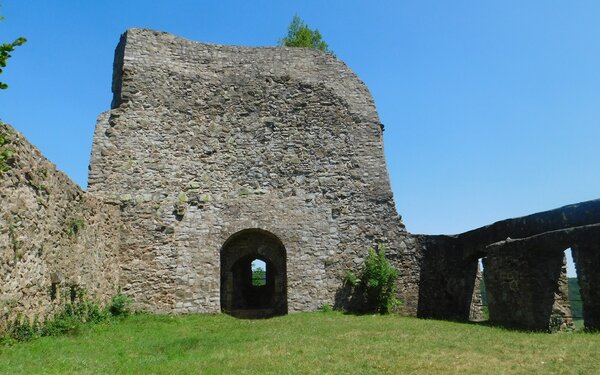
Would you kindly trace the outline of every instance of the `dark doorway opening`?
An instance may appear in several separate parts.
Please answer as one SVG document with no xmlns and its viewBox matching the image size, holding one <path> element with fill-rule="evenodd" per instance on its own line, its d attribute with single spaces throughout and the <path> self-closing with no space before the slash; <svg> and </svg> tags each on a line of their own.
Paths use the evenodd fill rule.
<svg viewBox="0 0 600 375">
<path fill-rule="evenodd" d="M 287 293 L 286 252 L 284 246 L 276 236 L 269 232 L 257 229 L 246 229 L 235 234 L 226 241 L 221 250 L 221 307 L 222 311 L 231 315 L 242 318 L 264 318 L 287 314 Z"/>
</svg>

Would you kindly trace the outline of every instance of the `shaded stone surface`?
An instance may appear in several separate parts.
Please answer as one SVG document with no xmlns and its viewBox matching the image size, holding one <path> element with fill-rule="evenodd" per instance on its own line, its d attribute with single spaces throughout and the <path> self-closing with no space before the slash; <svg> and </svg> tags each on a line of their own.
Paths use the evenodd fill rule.
<svg viewBox="0 0 600 375">
<path fill-rule="evenodd" d="M 464 251 L 458 244 L 455 237 L 449 236 L 419 236 L 419 243 L 423 253 L 419 294 L 418 316 L 424 318 L 447 319 L 452 320 L 467 321 L 471 315 L 477 315 L 481 312 L 471 312 L 473 294 L 477 299 L 478 291 L 475 287 L 478 264 L 477 258 L 466 258 Z"/>
<path fill-rule="evenodd" d="M 584 325 L 586 329 L 593 331 L 600 331 L 600 235 L 591 235 L 588 239 L 572 247 L 572 252 L 577 271 L 583 304 Z"/>
<path fill-rule="evenodd" d="M 597 329 L 597 300 L 598 280 L 591 270 L 600 266 L 597 245 L 600 241 L 600 199 L 572 205 L 515 219 L 509 219 L 462 234 L 451 236 L 418 236 L 423 254 L 418 316 L 467 321 L 475 312 L 465 310 L 467 302 L 473 307 L 479 297 L 476 286 L 476 261 L 483 257 L 484 277 L 488 299 L 490 322 L 505 326 L 534 330 L 572 329 L 572 316 L 568 299 L 568 290 L 564 252 L 568 247 L 572 248 L 578 272 L 584 306 L 588 304 L 588 314 L 584 314 L 586 329 Z"/>
</svg>

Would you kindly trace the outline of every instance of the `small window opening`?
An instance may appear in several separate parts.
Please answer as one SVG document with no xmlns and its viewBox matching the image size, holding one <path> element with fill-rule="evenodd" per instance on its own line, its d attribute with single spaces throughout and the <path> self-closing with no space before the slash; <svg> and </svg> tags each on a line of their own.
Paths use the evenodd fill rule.
<svg viewBox="0 0 600 375">
<path fill-rule="evenodd" d="M 70 288 L 70 302 L 73 303 L 75 302 L 77 295 L 77 286 L 75 285 L 71 285 Z"/>
<path fill-rule="evenodd" d="M 53 283 L 51 284 L 50 293 L 50 297 L 51 301 L 54 301 L 56 299 L 57 295 L 57 289 L 58 283 Z"/>
<path fill-rule="evenodd" d="M 251 264 L 252 278 L 252 286 L 259 287 L 267 285 L 267 276 L 266 263 L 259 259 L 255 259 Z"/>
</svg>

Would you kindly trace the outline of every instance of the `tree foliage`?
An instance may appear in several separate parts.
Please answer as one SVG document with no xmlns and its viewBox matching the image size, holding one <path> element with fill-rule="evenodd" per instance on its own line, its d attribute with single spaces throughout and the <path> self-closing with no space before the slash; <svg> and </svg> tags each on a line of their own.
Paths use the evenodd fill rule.
<svg viewBox="0 0 600 375">
<path fill-rule="evenodd" d="M 10 52 L 13 52 L 16 47 L 20 46 L 26 42 L 26 38 L 20 37 L 11 43 L 0 43 L 0 75 L 6 66 L 8 60 L 11 56 Z M 8 85 L 0 81 L 0 89 L 4 89 L 8 88 Z M 0 16 L 0 21 L 4 19 Z"/>
<path fill-rule="evenodd" d="M 288 28 L 288 35 L 279 41 L 279 45 L 290 47 L 301 47 L 317 49 L 322 51 L 331 53 L 326 42 L 322 40 L 322 36 L 318 29 L 311 30 L 305 22 L 297 15 L 295 15 L 292 20 Z"/>
<path fill-rule="evenodd" d="M 252 285 L 255 286 L 262 286 L 266 285 L 266 272 L 263 268 L 259 267 L 252 269 Z"/>
</svg>

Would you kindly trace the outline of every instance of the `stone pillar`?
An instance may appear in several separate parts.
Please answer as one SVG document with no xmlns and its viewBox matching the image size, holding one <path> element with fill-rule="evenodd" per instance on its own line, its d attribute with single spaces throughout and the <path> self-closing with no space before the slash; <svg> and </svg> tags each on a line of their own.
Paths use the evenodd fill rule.
<svg viewBox="0 0 600 375">
<path fill-rule="evenodd" d="M 478 264 L 478 259 L 474 257 L 465 259 L 463 248 L 457 247 L 453 237 L 441 236 L 421 236 L 420 241 L 422 248 L 423 256 L 419 289 L 419 302 L 417 316 L 423 318 L 430 318 L 461 321 L 469 321 L 471 313 L 471 302 L 473 297 Z"/>
<path fill-rule="evenodd" d="M 569 326 L 571 313 L 568 303 L 567 286 L 564 251 L 560 250 L 552 251 L 540 251 L 536 249 L 530 249 L 524 244 L 515 248 L 498 250 L 483 259 L 485 270 L 484 274 L 490 318 L 490 322 L 504 326 L 522 329 L 543 331 L 563 329 Z"/>
<path fill-rule="evenodd" d="M 480 269 L 478 264 L 472 296 L 470 308 L 469 319 L 470 321 L 479 322 L 485 319 L 483 312 L 483 303 L 481 289 L 481 284 L 483 276 L 482 270 Z"/>
<path fill-rule="evenodd" d="M 600 330 L 600 271 L 600 241 L 581 242 L 572 247 L 572 253 L 575 263 L 577 271 L 583 304 L 584 325 L 586 330 L 595 331 Z"/>
</svg>

